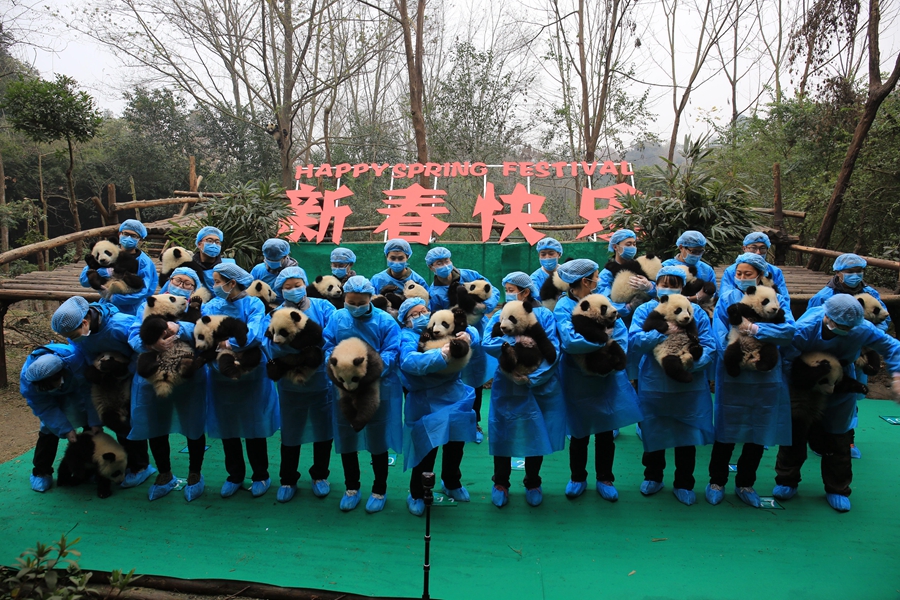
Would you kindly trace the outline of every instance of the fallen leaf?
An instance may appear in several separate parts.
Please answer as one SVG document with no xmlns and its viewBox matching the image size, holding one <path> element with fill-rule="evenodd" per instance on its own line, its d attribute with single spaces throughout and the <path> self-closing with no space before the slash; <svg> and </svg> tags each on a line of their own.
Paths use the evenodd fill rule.
<svg viewBox="0 0 900 600">
<path fill-rule="evenodd" d="M 652 537 L 651 542 L 656 542 L 665 541 L 669 538 L 653 538 Z"/>
<path fill-rule="evenodd" d="M 636 572 L 637 571 L 633 570 L 628 574 L 629 577 L 635 574 Z"/>
</svg>

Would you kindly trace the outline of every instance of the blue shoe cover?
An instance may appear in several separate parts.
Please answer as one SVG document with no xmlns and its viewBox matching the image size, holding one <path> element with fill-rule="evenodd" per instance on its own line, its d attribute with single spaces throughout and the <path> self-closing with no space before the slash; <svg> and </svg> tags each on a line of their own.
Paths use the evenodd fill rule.
<svg viewBox="0 0 900 600">
<path fill-rule="evenodd" d="M 253 481 L 251 487 L 251 492 L 253 497 L 259 497 L 263 495 L 267 492 L 270 487 L 271 483 L 271 479 L 267 478 L 266 480 L 260 481 Z"/>
<path fill-rule="evenodd" d="M 470 496 L 466 488 L 463 486 L 454 489 L 450 489 L 445 486 L 443 480 L 441 481 L 442 491 L 445 495 L 450 496 L 450 497 L 457 502 L 470 502 Z"/>
<path fill-rule="evenodd" d="M 221 489 L 220 493 L 223 498 L 227 498 L 233 495 L 242 488 L 242 483 L 234 483 L 226 480 Z"/>
<path fill-rule="evenodd" d="M 851 506 L 849 497 L 837 494 L 830 494 L 826 494 L 826 499 L 829 505 L 838 512 L 846 512 L 850 510 Z"/>
<path fill-rule="evenodd" d="M 509 499 L 508 496 L 508 490 L 502 487 L 495 486 L 492 487 L 491 496 L 491 501 L 496 507 L 501 508 L 507 504 Z"/>
<path fill-rule="evenodd" d="M 673 488 L 673 493 L 678 500 L 684 504 L 688 506 L 692 505 L 696 503 L 696 497 L 695 493 L 691 490 L 684 489 L 680 488 Z"/>
<path fill-rule="evenodd" d="M 372 493 L 367 501 L 365 508 L 367 513 L 374 513 L 382 511 L 385 505 L 386 501 L 386 495 L 380 494 Z"/>
<path fill-rule="evenodd" d="M 131 471 L 127 471 L 124 479 L 120 485 L 123 488 L 129 488 L 138 486 L 145 482 L 150 476 L 157 473 L 157 469 L 150 464 L 146 468 L 133 474 Z"/>
<path fill-rule="evenodd" d="M 641 440 L 643 440 L 641 428 L 639 424 L 635 424 L 635 429 L 637 437 Z"/>
<path fill-rule="evenodd" d="M 741 488 L 736 488 L 735 491 L 736 495 L 745 503 L 755 508 L 759 508 L 760 504 L 760 498 L 753 488 L 749 487 L 743 487 Z"/>
<path fill-rule="evenodd" d="M 721 503 L 724 497 L 724 488 L 716 484 L 707 484 L 705 492 L 705 497 L 708 503 L 712 505 L 717 505 Z"/>
<path fill-rule="evenodd" d="M 530 506 L 534 507 L 539 506 L 542 502 L 542 487 L 526 489 L 526 501 Z"/>
<path fill-rule="evenodd" d="M 618 499 L 618 493 L 616 488 L 612 485 L 607 485 L 597 480 L 596 489 L 599 495 L 605 500 L 612 502 L 616 502 Z"/>
<path fill-rule="evenodd" d="M 154 484 L 149 488 L 148 495 L 149 500 L 152 501 L 163 497 L 170 493 L 177 486 L 178 482 L 177 478 L 173 474 L 172 479 L 167 484 L 159 485 Z"/>
<path fill-rule="evenodd" d="M 278 502 L 285 503 L 291 500 L 294 496 L 296 492 L 296 486 L 284 485 L 279 487 L 276 498 Z"/>
<path fill-rule="evenodd" d="M 660 491 L 664 486 L 663 482 L 658 482 L 646 480 L 641 483 L 640 490 L 643 495 L 648 496 L 652 495 Z"/>
<path fill-rule="evenodd" d="M 32 475 L 30 476 L 31 490 L 42 493 L 48 490 L 52 487 L 52 477 L 49 475 L 38 476 Z"/>
<path fill-rule="evenodd" d="M 330 483 L 324 479 L 314 480 L 312 483 L 312 489 L 313 493 L 316 497 L 323 498 L 330 493 Z"/>
<path fill-rule="evenodd" d="M 612 433 L 613 433 L 613 439 L 615 439 L 618 437 L 619 433 L 619 429 L 614 429 Z"/>
<path fill-rule="evenodd" d="M 355 509 L 359 503 L 360 499 L 359 490 L 347 490 L 342 497 L 340 503 L 340 510 L 347 512 Z"/>
<path fill-rule="evenodd" d="M 425 509 L 424 499 L 413 499 L 411 495 L 408 495 L 407 500 L 408 509 L 411 514 L 415 516 L 423 516 Z"/>
<path fill-rule="evenodd" d="M 811 453 L 818 457 L 821 457 L 821 454 L 814 450 L 810 449 L 810 453 Z"/>
<path fill-rule="evenodd" d="M 798 487 L 793 487 L 780 485 L 776 485 L 773 489 L 772 495 L 777 499 L 785 501 L 791 499 L 796 495 L 798 491 Z"/>
<path fill-rule="evenodd" d="M 852 459 L 860 459 L 861 457 L 861 453 L 858 447 L 855 446 L 855 444 L 851 444 L 850 447 L 850 455 Z"/>
<path fill-rule="evenodd" d="M 200 497 L 203 493 L 205 489 L 205 482 L 202 474 L 198 483 L 193 485 L 187 485 L 184 489 L 184 495 L 187 502 L 190 502 Z"/>
<path fill-rule="evenodd" d="M 484 434 L 482 429 L 481 426 L 477 426 L 476 431 L 475 442 L 476 444 L 480 444 L 482 443 L 484 438 Z"/>
<path fill-rule="evenodd" d="M 571 480 L 567 483 L 565 491 L 565 495 L 570 498 L 574 498 L 578 497 L 584 493 L 586 489 L 586 482 L 576 482 Z"/>
</svg>

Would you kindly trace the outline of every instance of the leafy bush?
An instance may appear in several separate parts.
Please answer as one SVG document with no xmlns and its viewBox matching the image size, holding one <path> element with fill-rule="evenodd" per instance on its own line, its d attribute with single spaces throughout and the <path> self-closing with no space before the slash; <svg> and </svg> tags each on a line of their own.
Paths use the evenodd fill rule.
<svg viewBox="0 0 900 600">
<path fill-rule="evenodd" d="M 676 238 L 685 230 L 698 230 L 708 239 L 703 261 L 713 264 L 730 264 L 740 250 L 743 239 L 747 233 L 759 228 L 755 215 L 748 207 L 748 199 L 757 193 L 744 185 L 723 183 L 711 174 L 711 148 L 704 148 L 709 138 L 693 141 L 687 136 L 681 154 L 685 158 L 682 165 L 667 161 L 667 168 L 654 167 L 655 171 L 644 179 L 646 195 L 626 196 L 620 199 L 622 207 L 603 221 L 606 227 L 613 230 L 627 228 L 636 231 L 641 251 L 668 257 L 674 255 Z"/>
</svg>

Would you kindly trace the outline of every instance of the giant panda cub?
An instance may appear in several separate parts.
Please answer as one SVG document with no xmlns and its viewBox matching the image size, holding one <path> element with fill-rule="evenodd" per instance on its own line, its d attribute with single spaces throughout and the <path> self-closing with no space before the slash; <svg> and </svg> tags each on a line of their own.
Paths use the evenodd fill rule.
<svg viewBox="0 0 900 600">
<path fill-rule="evenodd" d="M 625 260 L 621 263 L 610 259 L 604 268 L 614 275 L 614 278 L 610 293 L 610 300 L 619 304 L 627 304 L 637 297 L 642 303 L 649 301 L 650 297 L 649 293 L 633 288 L 630 284 L 631 277 L 640 276 L 645 278 L 652 282 L 655 281 L 658 272 L 662 267 L 662 261 L 651 253 L 633 260 Z"/>
<path fill-rule="evenodd" d="M 193 254 L 187 249 L 179 246 L 175 246 L 165 250 L 161 256 L 161 268 L 159 282 L 161 286 L 165 284 L 175 269 L 181 267 L 187 267 L 192 269 L 199 275 L 205 268 L 194 259 Z"/>
<path fill-rule="evenodd" d="M 279 304 L 275 293 L 267 283 L 258 279 L 251 282 L 246 291 L 247 295 L 259 298 L 263 303 L 265 308 L 266 314 L 270 314 Z"/>
<path fill-rule="evenodd" d="M 217 351 L 218 344 L 233 337 L 241 347 L 247 343 L 247 335 L 249 331 L 247 325 L 237 318 L 219 315 L 205 315 L 195 324 L 194 331 L 195 348 L 207 362 L 215 360 L 219 371 L 223 376 L 237 380 L 242 376 L 253 371 L 260 363 L 262 359 L 262 350 L 258 345 L 239 352 L 231 350 L 225 350 Z"/>
<path fill-rule="evenodd" d="M 458 306 L 466 313 L 468 325 L 475 325 L 481 321 L 486 311 L 485 301 L 491 297 L 492 293 L 492 288 L 491 284 L 484 280 L 475 280 L 467 283 L 459 283 L 451 284 L 448 290 L 448 297 L 451 306 Z"/>
<path fill-rule="evenodd" d="M 145 286 L 145 282 L 138 274 L 140 265 L 136 255 L 123 252 L 117 244 L 107 240 L 99 240 L 84 258 L 89 269 L 86 276 L 92 288 L 100 290 L 103 297 L 108 298 L 114 294 L 130 294 L 142 290 Z M 97 269 L 108 269 L 112 271 L 111 277 L 103 277 Z M 100 289 L 105 286 L 105 290 Z"/>
<path fill-rule="evenodd" d="M 835 356 L 822 352 L 808 352 L 802 354 L 794 360 L 791 366 L 791 376 L 789 386 L 792 411 L 792 418 L 810 422 L 817 420 L 822 417 L 830 395 L 844 393 L 853 393 L 868 394 L 868 387 L 853 379 L 845 376 L 842 366 Z"/>
<path fill-rule="evenodd" d="M 859 301 L 863 308 L 864 312 L 864 318 L 868 321 L 877 326 L 886 320 L 889 315 L 879 301 L 867 292 L 853 296 Z M 881 367 L 881 356 L 871 348 L 862 347 L 860 356 L 856 361 L 856 367 L 869 376 L 878 373 Z"/>
<path fill-rule="evenodd" d="M 404 285 L 403 294 L 406 299 L 415 298 L 420 298 L 425 301 L 426 305 L 430 302 L 430 296 L 426 288 L 414 281 L 409 281 Z"/>
<path fill-rule="evenodd" d="M 706 296 L 702 301 L 696 303 L 712 318 L 715 306 L 717 287 L 715 283 L 703 280 L 697 277 L 698 271 L 697 267 L 693 265 L 689 266 L 684 266 L 678 265 L 686 271 L 686 282 L 682 290 L 682 295 L 688 297 L 692 297 L 702 290 Z"/>
<path fill-rule="evenodd" d="M 739 328 L 744 318 L 753 323 L 764 323 L 781 324 L 785 322 L 785 311 L 780 306 L 776 292 L 772 287 L 752 286 L 747 289 L 740 301 L 729 306 L 727 312 L 731 328 L 728 335 L 726 348 L 723 357 L 724 368 L 730 377 L 739 377 L 742 368 L 764 372 L 772 370 L 780 363 L 777 345 L 740 333 Z"/>
<path fill-rule="evenodd" d="M 570 355 L 573 360 L 585 373 L 605 376 L 614 370 L 624 370 L 627 365 L 626 354 L 619 344 L 610 337 L 618 317 L 617 311 L 605 296 L 598 294 L 590 294 L 581 300 L 573 310 L 571 320 L 573 330 L 590 342 L 605 345 L 588 353 Z"/>
<path fill-rule="evenodd" d="M 344 296 L 341 281 L 332 275 L 320 275 L 307 287 L 307 297 L 325 299 L 332 303 L 338 309 L 344 308 Z"/>
<path fill-rule="evenodd" d="M 138 357 L 137 374 L 151 382 L 157 397 L 168 397 L 177 387 L 193 376 L 195 372 L 206 363 L 203 359 L 195 358 L 192 346 L 177 337 L 171 346 L 162 352 L 151 349 L 141 353 Z M 169 337 L 168 323 L 180 321 L 195 322 L 199 318 L 199 314 L 190 315 L 187 311 L 189 302 L 186 298 L 169 294 L 159 294 L 147 298 L 146 304 L 139 333 L 143 345 L 148 348 L 157 342 L 161 336 Z M 199 307 L 190 309 L 199 313 Z"/>
<path fill-rule="evenodd" d="M 340 410 L 355 431 L 360 432 L 376 413 L 380 405 L 380 379 L 384 366 L 380 355 L 370 346 L 360 338 L 352 337 L 340 342 L 334 349 L 329 360 L 327 369 L 329 376 L 338 388 Z"/>
<path fill-rule="evenodd" d="M 557 270 L 554 270 L 548 278 L 543 283 L 539 291 L 542 305 L 550 311 L 554 310 L 559 298 L 563 295 L 567 293 L 569 289 L 569 285 L 563 281 L 559 276 Z"/>
<path fill-rule="evenodd" d="M 643 331 L 657 331 L 664 334 L 668 331 L 670 323 L 674 324 L 678 329 L 655 347 L 653 351 L 654 358 L 663 369 L 667 376 L 676 381 L 683 383 L 689 383 L 693 381 L 692 369 L 695 361 L 702 357 L 703 352 L 696 323 L 693 314 L 693 308 L 690 302 L 684 295 L 661 295 L 658 306 L 649 313 L 643 325 Z"/>
<path fill-rule="evenodd" d="M 58 467 L 57 484 L 62 487 L 75 486 L 88 481 L 92 478 L 96 478 L 98 498 L 105 499 L 111 495 L 112 483 L 120 483 L 125 479 L 127 456 L 123 447 L 107 434 L 101 432 L 96 434 L 84 433 L 78 434 L 75 443 L 69 442 L 63 458 Z"/>
<path fill-rule="evenodd" d="M 269 360 L 267 364 L 267 374 L 270 379 L 277 381 L 286 376 L 294 385 L 303 385 L 309 380 L 322 363 L 324 356 L 322 349 L 324 342 L 321 327 L 299 310 L 290 308 L 282 308 L 272 313 L 266 335 L 273 344 L 285 345 L 297 351 L 297 352 Z"/>
<path fill-rule="evenodd" d="M 549 364 L 553 364 L 557 357 L 556 349 L 538 321 L 531 304 L 520 301 L 512 301 L 504 304 L 499 319 L 494 325 L 491 333 L 492 337 L 515 336 L 515 344 L 503 343 L 499 360 L 499 366 L 505 373 L 515 376 L 526 376 L 535 371 L 545 359 Z"/>
<path fill-rule="evenodd" d="M 130 432 L 131 422 L 131 386 L 133 377 L 129 369 L 130 360 L 120 353 L 113 351 L 100 352 L 96 357 L 85 369 L 85 377 L 91 384 L 91 396 L 93 405 L 104 426 L 122 436 L 126 436 Z"/>
<path fill-rule="evenodd" d="M 420 336 L 418 347 L 419 352 L 442 348 L 445 344 L 449 343 L 449 358 L 447 358 L 447 367 L 438 372 L 442 374 L 460 372 L 468 363 L 472 354 L 470 344 L 463 340 L 455 337 L 458 333 L 466 331 L 468 323 L 465 312 L 459 306 L 452 309 L 438 310 L 431 315 L 428 325 L 423 331 Z"/>
</svg>

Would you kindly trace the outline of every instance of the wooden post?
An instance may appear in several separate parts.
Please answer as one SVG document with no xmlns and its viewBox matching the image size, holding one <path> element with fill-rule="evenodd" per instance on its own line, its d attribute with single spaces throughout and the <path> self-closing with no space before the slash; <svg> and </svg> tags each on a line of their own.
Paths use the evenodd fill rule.
<svg viewBox="0 0 900 600">
<path fill-rule="evenodd" d="M 10 303 L 6 301 L 0 301 L 0 387 L 7 387 L 8 385 L 6 352 L 4 328 L 5 323 L 5 319 Z"/>
<path fill-rule="evenodd" d="M 119 220 L 117 212 L 116 201 L 116 191 L 115 184 L 109 183 L 107 189 L 107 198 L 108 212 L 110 219 L 110 224 L 118 224 Z"/>
<path fill-rule="evenodd" d="M 773 170 L 774 196 L 774 225 L 779 239 L 775 241 L 775 265 L 784 265 L 786 261 L 786 257 L 788 246 L 784 241 L 787 233 L 784 227 L 784 213 L 782 200 L 780 163 L 773 163 Z"/>
<path fill-rule="evenodd" d="M 189 158 L 189 190 L 194 193 L 198 192 L 199 184 L 196 172 L 196 161 L 195 156 L 191 155 Z M 189 206 L 186 202 L 179 211 L 178 216 L 184 216 L 187 212 Z"/>
</svg>

